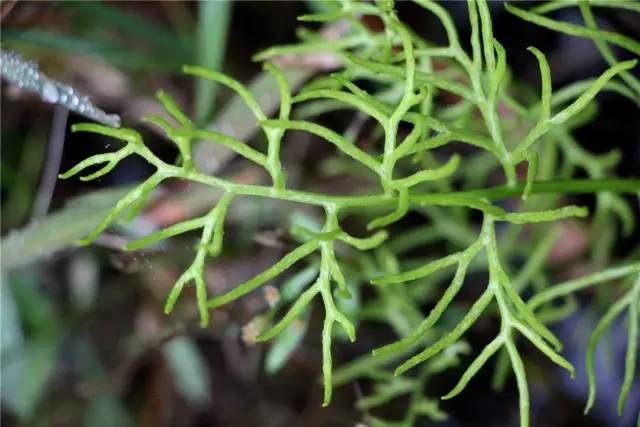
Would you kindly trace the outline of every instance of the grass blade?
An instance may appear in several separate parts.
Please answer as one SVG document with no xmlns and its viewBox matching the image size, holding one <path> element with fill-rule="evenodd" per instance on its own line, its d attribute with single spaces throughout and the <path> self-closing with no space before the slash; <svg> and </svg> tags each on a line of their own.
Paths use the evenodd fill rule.
<svg viewBox="0 0 640 427">
<path fill-rule="evenodd" d="M 228 28 L 230 20 L 231 4 L 228 0 L 218 0 L 216 1 L 202 1 L 198 3 L 197 54 L 197 61 L 199 65 L 211 70 L 220 71 L 224 59 Z M 215 82 L 199 78 L 196 82 L 195 95 L 195 122 L 204 125 L 213 111 L 217 90 L 217 86 Z"/>
<path fill-rule="evenodd" d="M 3 237 L 1 242 L 2 264 L 2 269 L 6 271 L 16 268 L 23 267 L 69 246 L 95 228 L 104 217 L 104 212 L 111 207 L 132 188 L 126 188 L 116 188 L 98 191 L 72 199 L 64 208 L 51 214 L 45 218 L 20 230 L 14 231 Z"/>
</svg>

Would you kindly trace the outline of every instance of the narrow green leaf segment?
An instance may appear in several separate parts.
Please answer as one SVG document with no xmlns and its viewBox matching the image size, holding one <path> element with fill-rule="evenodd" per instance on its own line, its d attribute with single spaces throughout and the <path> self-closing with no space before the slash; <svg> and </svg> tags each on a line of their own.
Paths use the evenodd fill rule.
<svg viewBox="0 0 640 427">
<path fill-rule="evenodd" d="M 407 393 L 412 399 L 402 426 L 413 426 L 420 415 L 442 420 L 445 415 L 434 401 L 423 397 L 424 385 L 431 375 L 459 363 L 459 354 L 470 351 L 463 338 L 481 316 L 498 316 L 501 326 L 494 339 L 479 352 L 444 399 L 456 397 L 495 354 L 504 379 L 510 365 L 518 388 L 521 427 L 529 426 L 529 391 L 522 345 L 531 345 L 574 377 L 576 370 L 561 354 L 562 344 L 544 322 L 559 318 L 553 299 L 570 300 L 575 292 L 603 283 L 639 276 L 597 324 L 586 352 L 589 383 L 588 411 L 595 398 L 594 351 L 601 337 L 615 319 L 626 312 L 628 332 L 625 372 L 618 407 L 621 414 L 627 402 L 637 365 L 640 286 L 640 264 L 632 262 L 550 287 L 538 287 L 526 303 L 521 296 L 537 280 L 554 240 L 540 240 L 531 259 L 512 280 L 510 255 L 517 230 L 563 220 L 579 221 L 591 215 L 586 207 L 560 204 L 559 194 L 596 194 L 595 222 L 618 217 L 628 232 L 635 226 L 632 212 L 620 194 L 640 194 L 640 179 L 618 179 L 607 174 L 620 159 L 617 154 L 595 155 L 587 152 L 572 138 L 571 129 L 591 118 L 593 105 L 602 90 L 613 90 L 633 99 L 637 94 L 637 81 L 630 72 L 638 61 L 616 61 L 609 43 L 636 53 L 638 42 L 598 28 L 588 5 L 580 3 L 586 27 L 554 21 L 543 14 L 567 5 L 554 2 L 534 13 L 507 5 L 508 11 L 527 21 L 568 34 L 592 39 L 610 66 L 599 77 L 553 92 L 550 67 L 543 52 L 533 46 L 529 48 L 539 67 L 542 83 L 539 97 L 524 105 L 512 98 L 507 53 L 494 35 L 490 9 L 484 0 L 468 0 L 471 33 L 469 54 L 463 47 L 452 19 L 442 6 L 429 0 L 414 1 L 442 23 L 449 41 L 440 47 L 422 38 L 398 18 L 392 1 L 344 2 L 331 13 L 304 16 L 300 21 L 348 24 L 348 30 L 338 41 L 327 41 L 320 32 L 306 30 L 301 44 L 272 47 L 255 55 L 274 78 L 280 98 L 277 114 L 271 114 L 244 84 L 220 72 L 197 66 L 184 66 L 185 73 L 228 88 L 245 103 L 268 144 L 262 149 L 221 132 L 199 127 L 166 92 L 156 95 L 170 119 L 152 115 L 144 119 L 164 131 L 180 153 L 179 163 L 171 164 L 160 159 L 145 145 L 139 132 L 91 124 L 74 125 L 73 132 L 92 132 L 124 142 L 117 151 L 90 156 L 59 177 L 65 179 L 97 166 L 79 179 L 90 180 L 105 176 L 130 154 L 142 157 L 155 168 L 155 173 L 124 195 L 80 244 L 90 244 L 109 226 L 136 216 L 153 190 L 169 178 L 207 185 L 221 194 L 215 205 L 202 216 L 185 220 L 125 244 L 124 250 L 137 250 L 185 233 L 200 232 L 194 259 L 169 292 L 164 311 L 171 314 L 188 285 L 194 288 L 196 305 L 202 328 L 210 324 L 210 311 L 232 302 L 300 268 L 282 288 L 282 297 L 263 317 L 257 341 L 267 341 L 298 328 L 286 345 L 299 341 L 315 301 L 323 307 L 321 346 L 325 407 L 331 400 L 333 385 L 366 375 L 381 383 L 373 395 L 360 399 L 359 408 L 373 408 Z M 298 244 L 267 269 L 220 295 L 210 295 L 205 276 L 207 262 L 223 252 L 225 219 L 239 196 L 294 202 L 314 209 L 323 220 L 321 229 L 310 230 L 298 225 L 289 230 Z M 281 160 L 291 131 L 306 132 L 338 153 L 335 160 L 347 171 L 357 170 L 371 182 L 368 194 L 335 195 L 290 188 Z M 245 184 L 210 175 L 198 169 L 193 162 L 193 141 L 222 145 L 267 174 L 270 185 Z M 333 373 L 332 347 L 339 332 L 354 342 L 358 322 L 372 319 L 389 323 L 400 338 Z M 314 79 L 296 94 L 292 94 L 285 74 L 277 65 L 281 56 L 330 56 L 334 74 Z M 487 271 L 487 279 L 477 297 L 452 329 L 444 330 L 440 321 L 462 290 L 469 270 Z M 363 127 L 338 131 L 311 119 L 320 113 L 337 110 L 355 111 L 356 118 L 374 127 L 364 145 L 358 139 Z M 390 248 L 411 249 L 438 239 L 449 240 L 458 248 L 443 257 L 410 265 Z M 426 216 L 433 221 L 401 235 L 408 240 L 399 243 L 393 232 L 409 213 Z M 453 277 L 432 302 L 427 316 L 421 314 L 425 302 L 419 300 L 423 283 L 434 287 L 453 271 Z M 344 301 L 359 305 L 360 287 L 370 284 L 378 299 L 363 303 L 356 317 Z M 357 218 L 372 234 L 355 237 L 342 228 L 346 216 Z M 385 27 L 379 34 L 361 23 L 361 15 L 377 16 Z M 481 188 L 489 175 L 502 177 L 503 186 Z M 457 100 L 453 106 L 438 106 L 437 94 Z M 526 179 L 518 181 L 517 166 L 527 161 Z M 573 179 L 573 170 L 584 169 L 589 179 Z M 293 349 L 277 351 L 276 367 Z M 483 220 L 481 225 L 467 219 L 473 210 Z M 515 202 L 499 206 L 495 201 L 509 198 Z M 411 370 L 416 377 L 396 377 Z M 460 151 L 453 141 L 469 145 Z M 444 72 L 434 72 L 436 60 Z M 395 364 L 394 373 L 383 367 Z"/>
</svg>

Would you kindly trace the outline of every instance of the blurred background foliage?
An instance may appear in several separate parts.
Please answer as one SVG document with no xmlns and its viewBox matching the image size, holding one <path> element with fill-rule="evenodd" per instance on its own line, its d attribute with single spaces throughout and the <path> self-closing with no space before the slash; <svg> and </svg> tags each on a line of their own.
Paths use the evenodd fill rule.
<svg viewBox="0 0 640 427">
<path fill-rule="evenodd" d="M 105 139 L 67 134 L 70 124 L 83 120 L 3 84 L 1 137 L 2 253 L 1 319 L 2 423 L 6 425 L 105 426 L 346 426 L 375 421 L 369 412 L 375 408 L 377 417 L 422 419 L 415 425 L 470 426 L 509 426 L 517 423 L 516 385 L 509 382 L 498 398 L 487 393 L 492 373 L 482 372 L 461 398 L 438 404 L 422 395 L 438 397 L 458 376 L 449 369 L 469 353 L 469 344 L 463 342 L 410 378 L 392 378 L 393 361 L 366 357 L 369 350 L 411 330 L 433 298 L 434 287 L 364 289 L 349 308 L 364 325 L 354 346 L 335 346 L 337 394 L 330 408 L 321 408 L 319 336 L 319 319 L 310 312 L 268 346 L 252 345 L 253 327 L 275 310 L 267 289 L 214 312 L 210 329 L 200 329 L 190 303 L 169 318 L 161 314 L 166 292 L 190 258 L 195 236 L 181 237 L 144 252 L 120 253 L 123 235 L 138 235 L 206 210 L 217 195 L 208 190 L 171 181 L 138 218 L 87 248 L 73 248 L 71 243 L 91 229 L 122 192 L 122 188 L 149 175 L 145 162 L 127 158 L 113 173 L 91 183 L 57 180 L 57 173 L 109 146 Z M 222 70 L 249 83 L 260 101 L 275 108 L 276 88 L 250 56 L 273 44 L 295 42 L 299 14 L 331 10 L 332 2 L 171 2 L 19 2 L 2 0 L 2 49 L 19 50 L 52 78 L 72 84 L 106 111 L 121 114 L 126 125 L 140 129 L 149 144 L 166 160 L 177 157 L 175 147 L 138 118 L 159 110 L 152 94 L 162 87 L 186 107 L 198 123 L 220 128 L 246 141 L 256 133 L 244 120 L 246 113 L 228 91 L 181 75 L 179 67 L 188 62 Z M 228 218 L 228 240 L 224 257 L 206 267 L 213 294 L 273 264 L 292 245 L 283 231 L 295 223 L 313 226 L 316 219 L 310 211 L 288 216 L 289 206 L 253 199 L 236 204 Z M 534 426 L 632 426 L 632 416 L 618 420 L 613 409 L 622 369 L 613 362 L 621 358 L 624 329 L 620 322 L 610 336 L 600 375 L 600 400 L 590 417 L 579 416 L 587 390 L 583 375 L 573 384 L 531 354 Z M 558 34 L 526 23 L 505 12 L 501 2 L 491 2 L 495 32 L 509 53 L 509 63 L 523 97 L 537 89 L 538 68 L 526 48 L 532 39 L 549 55 L 555 86 L 598 74 L 606 65 L 591 42 Z M 622 177 L 638 176 L 640 161 L 640 123 L 637 105 L 613 93 L 598 96 L 598 116 L 574 133 L 584 148 L 600 154 L 616 147 L 623 153 L 614 173 Z M 566 279 L 637 252 L 638 232 L 622 238 L 619 231 L 596 261 L 589 253 L 589 229 L 570 221 L 558 233 L 561 243 L 548 250 L 546 279 Z M 351 280 L 363 280 L 398 269 L 396 256 L 422 247 L 431 252 L 467 244 L 472 232 L 434 207 L 428 214 L 437 219 L 435 229 L 425 228 L 422 241 L 412 242 L 399 238 L 370 256 L 353 259 Z M 344 168 L 309 136 L 295 133 L 296 142 L 286 149 L 285 166 L 292 181 L 326 189 L 341 185 L 348 191 L 365 185 L 355 180 L 344 181 Z M 225 152 L 208 146 L 199 148 L 197 160 L 207 170 L 248 182 L 261 182 L 266 178 Z M 580 312 L 559 325 L 561 337 L 568 338 L 568 359 L 581 366 L 582 349 L 597 318 L 584 300 Z M 400 16 L 434 42 L 444 40 L 443 30 L 427 15 L 400 1 Z M 293 300 L 313 278 L 318 266 L 309 265 L 291 273 L 279 286 L 280 304 Z M 637 16 L 617 10 L 598 10 L 601 25 L 640 39 Z M 465 3 L 444 2 L 465 39 L 469 31 Z M 484 319 L 470 345 L 485 343 L 495 325 Z M 319 70 L 311 68 L 288 71 L 294 87 Z M 631 393 L 629 414 L 637 413 L 640 403 L 638 384 Z M 572 22 L 581 19 L 577 9 L 559 10 L 560 18 Z M 331 113 L 326 120 L 342 126 L 350 117 Z M 459 318 L 451 313 L 444 326 L 455 324 Z M 395 312 L 383 303 L 396 300 Z M 606 306 L 607 291 L 597 294 Z M 408 399 L 416 400 L 407 413 Z M 631 208 L 638 217 L 637 201 Z"/>
</svg>

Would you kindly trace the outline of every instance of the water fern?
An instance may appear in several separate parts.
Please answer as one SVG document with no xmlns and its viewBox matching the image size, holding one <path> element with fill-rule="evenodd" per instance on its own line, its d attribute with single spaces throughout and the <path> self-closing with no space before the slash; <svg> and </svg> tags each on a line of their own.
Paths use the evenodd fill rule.
<svg viewBox="0 0 640 427">
<path fill-rule="evenodd" d="M 469 0 L 470 53 L 466 52 L 451 17 L 441 5 L 428 0 L 414 1 L 442 23 L 449 42 L 440 47 L 422 38 L 398 18 L 392 2 L 367 3 L 346 1 L 334 12 L 302 16 L 299 21 L 322 23 L 344 20 L 351 26 L 348 34 L 333 42 L 308 29 L 302 43 L 269 48 L 254 56 L 279 83 L 280 105 L 278 116 L 270 119 L 245 85 L 227 75 L 195 66 L 184 66 L 184 73 L 229 87 L 244 101 L 268 142 L 264 151 L 222 133 L 199 128 L 165 92 L 157 96 L 173 122 L 153 115 L 145 119 L 161 128 L 181 152 L 179 164 L 165 163 L 150 150 L 136 131 L 91 124 L 76 125 L 72 130 L 97 133 L 123 141 L 123 147 L 114 152 L 92 156 L 60 176 L 67 179 L 94 165 L 104 166 L 80 179 L 96 179 L 112 170 L 125 156 L 139 155 L 156 168 L 154 173 L 122 198 L 92 233 L 78 243 L 88 244 L 113 223 L 136 214 L 151 191 L 170 177 L 206 185 L 223 192 L 216 205 L 202 217 L 189 219 L 127 244 L 124 250 L 134 250 L 189 231 L 202 230 L 193 262 L 176 282 L 167 299 L 165 311 L 171 314 L 185 287 L 193 282 L 202 327 L 209 326 L 211 310 L 236 300 L 285 273 L 295 265 L 308 265 L 310 275 L 292 296 L 281 301 L 265 318 L 257 342 L 274 339 L 306 316 L 315 298 L 321 301 L 325 314 L 321 336 L 324 406 L 331 402 L 332 387 L 364 374 L 363 365 L 380 385 L 373 394 L 360 400 L 360 408 L 372 408 L 403 394 L 412 394 L 411 412 L 402 425 L 412 425 L 420 414 L 441 419 L 442 412 L 421 394 L 425 380 L 444 366 L 457 365 L 461 341 L 482 315 L 499 317 L 501 325 L 496 337 L 479 351 L 445 399 L 458 395 L 493 356 L 497 355 L 502 379 L 511 365 L 520 395 L 520 425 L 529 426 L 529 389 L 521 341 L 527 341 L 573 377 L 577 369 L 561 355 L 563 345 L 548 326 L 551 299 L 569 296 L 593 284 L 636 276 L 640 268 L 637 262 L 607 269 L 587 277 L 536 291 L 527 302 L 523 297 L 534 281 L 545 280 L 540 268 L 555 238 L 542 240 L 520 271 L 515 273 L 509 259 L 523 226 L 590 217 L 587 207 L 560 204 L 559 194 L 596 193 L 596 221 L 617 216 L 628 233 L 636 225 L 622 194 L 640 192 L 640 180 L 611 178 L 608 173 L 619 157 L 589 154 L 574 140 L 570 130 L 589 119 L 590 107 L 601 90 L 614 90 L 638 102 L 638 81 L 631 73 L 638 60 L 617 61 L 607 45 L 612 44 L 638 55 L 638 41 L 598 29 L 588 2 L 576 2 L 585 18 L 585 26 L 558 22 L 545 15 L 570 3 L 552 2 L 527 11 L 507 4 L 508 11 L 527 21 L 571 35 L 592 39 L 610 66 L 597 78 L 554 89 L 545 53 L 533 46 L 529 49 L 538 64 L 542 80 L 539 98 L 526 105 L 512 97 L 507 52 L 494 36 L 490 10 L 484 0 Z M 299 244 L 269 268 L 221 295 L 210 295 L 204 277 L 205 263 L 223 251 L 225 216 L 239 196 L 274 199 L 312 206 L 323 218 L 321 229 L 292 228 Z M 324 194 L 290 187 L 280 159 L 291 130 L 307 132 L 332 146 L 349 168 L 361 167 L 376 189 L 375 193 L 344 195 Z M 636 366 L 640 280 L 636 282 L 605 314 L 595 330 L 587 352 L 590 386 L 589 409 L 596 393 L 592 357 L 599 338 L 616 316 L 628 310 L 628 344 L 625 379 L 620 395 L 619 412 L 623 411 Z M 243 184 L 207 174 L 195 166 L 192 157 L 194 141 L 220 144 L 267 172 L 271 185 Z M 400 338 L 346 367 L 333 373 L 332 348 L 337 323 L 351 341 L 355 341 L 357 321 L 382 320 L 392 325 Z M 297 55 L 327 51 L 344 65 L 332 75 L 317 78 L 293 95 L 276 60 L 283 55 Z M 352 110 L 374 123 L 380 136 L 368 150 L 360 147 L 350 134 L 318 124 L 312 113 L 337 109 Z M 488 272 L 484 289 L 453 328 L 442 327 L 441 319 L 463 288 L 469 271 Z M 457 251 L 410 267 L 401 256 L 402 251 L 432 239 L 449 239 Z M 420 321 L 419 292 L 411 292 L 446 280 L 451 270 L 455 272 L 449 284 L 432 299 L 433 309 Z M 369 280 L 377 296 L 361 307 L 356 320 L 341 307 Z M 395 225 L 412 212 L 428 218 L 425 225 L 394 236 Z M 497 169 L 505 185 L 481 188 L 473 164 L 483 163 L 484 176 Z M 457 154 L 438 160 L 437 150 L 456 141 L 473 146 L 473 156 Z M 370 234 L 352 236 L 342 226 L 346 215 L 366 220 Z M 455 107 L 440 107 L 433 101 L 438 93 L 448 93 L 460 99 Z M 353 264 L 372 265 L 371 256 L 386 259 L 394 268 L 353 269 Z M 362 15 L 375 16 L 384 24 L 384 32 L 376 32 L 361 23 Z M 412 379 L 394 377 L 384 366 L 396 362 L 395 376 L 416 368 L 420 373 Z M 500 117 L 503 105 L 523 124 L 516 128 Z M 514 197 L 523 199 L 519 206 L 507 210 L 496 201 Z M 529 166 L 524 180 L 519 182 L 517 168 L 523 162 Z M 483 219 L 478 231 L 468 213 L 477 212 Z M 576 168 L 586 169 L 588 179 L 573 179 Z M 436 59 L 450 72 L 434 72 Z M 392 311 L 400 306 L 414 314 L 404 316 Z M 438 234 L 437 229 L 452 229 L 454 236 Z M 361 84 L 364 80 L 377 90 L 366 91 Z M 455 191 L 460 182 L 477 183 Z M 606 2 L 592 2 L 596 6 L 613 6 Z M 561 155 L 565 164 L 555 168 Z M 349 256 L 341 247 L 350 246 Z"/>
</svg>

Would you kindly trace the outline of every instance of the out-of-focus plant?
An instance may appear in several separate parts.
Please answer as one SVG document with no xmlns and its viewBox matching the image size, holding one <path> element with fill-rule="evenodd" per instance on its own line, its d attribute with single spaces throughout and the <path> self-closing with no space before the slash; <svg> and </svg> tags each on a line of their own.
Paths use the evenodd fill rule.
<svg viewBox="0 0 640 427">
<path fill-rule="evenodd" d="M 203 216 L 186 220 L 126 244 L 124 250 L 136 250 L 185 232 L 202 230 L 193 262 L 180 277 L 167 298 L 165 312 L 170 314 L 186 286 L 193 283 L 202 327 L 210 325 L 210 311 L 238 299 L 283 274 L 296 263 L 307 263 L 307 268 L 283 287 L 270 312 L 256 320 L 258 342 L 277 338 L 280 353 L 270 354 L 271 370 L 278 369 L 300 337 L 313 299 L 320 299 L 324 308 L 322 339 L 324 406 L 331 402 L 333 384 L 364 374 L 332 373 L 332 348 L 336 322 L 351 341 L 356 339 L 356 322 L 374 318 L 391 324 L 400 338 L 359 361 L 379 385 L 374 394 L 359 400 L 361 408 L 369 408 L 403 394 L 412 394 L 412 408 L 402 425 L 412 425 L 419 414 L 441 419 L 443 413 L 422 395 L 424 380 L 446 367 L 457 364 L 462 337 L 486 311 L 502 323 L 494 339 L 481 349 L 444 400 L 458 395 L 491 357 L 499 353 L 497 377 L 502 382 L 511 365 L 519 390 L 520 425 L 529 426 L 529 387 L 518 338 L 523 337 L 573 377 L 577 369 L 561 355 L 562 343 L 545 323 L 567 314 L 550 303 L 556 298 L 569 298 L 580 289 L 622 278 L 624 295 L 607 311 L 595 330 L 587 352 L 590 383 L 589 409 L 595 395 L 593 352 L 600 336 L 619 314 L 628 311 L 628 347 L 618 409 L 622 414 L 636 367 L 640 281 L 640 262 L 631 261 L 577 280 L 546 287 L 543 264 L 558 234 L 538 224 L 573 218 L 588 218 L 586 207 L 562 204 L 566 194 L 595 193 L 597 200 L 594 222 L 601 229 L 619 218 L 626 234 L 635 227 L 633 216 L 621 194 L 640 192 L 640 180 L 609 176 L 620 154 L 593 155 L 579 146 L 570 131 L 593 118 L 595 96 L 607 89 L 638 102 L 637 79 L 630 74 L 638 60 L 617 61 L 607 46 L 610 42 L 638 55 L 638 42 L 597 28 L 588 4 L 580 3 L 586 27 L 552 21 L 541 14 L 566 5 L 557 1 L 528 12 L 509 5 L 506 9 L 524 19 L 569 34 L 591 38 L 611 66 L 598 77 L 553 90 L 550 67 L 543 52 L 534 47 L 528 48 L 539 64 L 542 83 L 538 100 L 523 103 L 514 96 L 505 48 L 494 38 L 490 10 L 484 0 L 469 0 L 468 11 L 471 28 L 470 54 L 463 48 L 458 32 L 445 9 L 433 1 L 414 1 L 441 20 L 449 40 L 443 47 L 425 40 L 397 17 L 392 0 L 367 3 L 344 1 L 337 10 L 299 17 L 302 22 L 347 22 L 351 32 L 332 41 L 311 30 L 301 31 L 302 43 L 270 48 L 255 56 L 276 79 L 281 92 L 278 118 L 269 118 L 244 84 L 222 73 L 197 66 L 184 66 L 184 73 L 228 87 L 244 100 L 268 143 L 263 151 L 235 138 L 194 124 L 167 93 L 159 92 L 157 97 L 173 121 L 154 115 L 144 119 L 162 129 L 181 153 L 177 165 L 160 160 L 144 143 L 138 131 L 91 124 L 74 125 L 74 132 L 91 132 L 121 140 L 125 144 L 117 151 L 91 156 L 60 176 L 65 179 L 99 165 L 80 179 L 89 180 L 108 174 L 124 157 L 139 155 L 156 168 L 153 174 L 121 198 L 96 229 L 78 243 L 88 245 L 113 223 L 133 218 L 145 204 L 147 196 L 167 178 L 207 185 L 222 192 L 216 205 Z M 315 207 L 324 217 L 320 226 L 296 225 L 289 230 L 298 245 L 268 269 L 221 295 L 210 296 L 204 274 L 207 259 L 218 256 L 223 248 L 225 219 L 230 207 L 238 197 L 267 198 Z M 281 158 L 288 130 L 306 131 L 335 146 L 337 165 L 372 184 L 373 193 L 337 195 L 290 188 Z M 266 171 L 271 185 L 248 185 L 209 175 L 194 165 L 192 143 L 202 140 L 220 144 Z M 328 51 L 345 63 L 339 71 L 312 80 L 294 96 L 275 57 Z M 310 119 L 321 112 L 348 109 L 374 123 L 366 150 L 357 143 L 358 128 L 339 132 Z M 486 285 L 451 329 L 441 327 L 470 270 L 488 272 Z M 419 261 L 402 258 L 403 251 L 436 240 L 447 240 L 456 250 L 439 258 Z M 456 271 L 449 285 L 431 294 L 432 309 L 423 320 L 418 302 L 424 301 L 424 290 L 447 278 L 449 267 Z M 551 231 L 523 253 L 516 245 L 522 228 Z M 372 250 L 391 264 L 369 277 L 360 269 Z M 426 225 L 397 234 L 399 223 L 413 212 L 428 218 Z M 366 220 L 370 235 L 356 236 L 344 230 L 345 217 Z M 378 366 L 398 360 L 395 376 L 420 366 L 420 373 L 412 379 L 395 377 Z M 368 280 L 378 292 L 374 299 L 350 306 Z M 380 33 L 363 24 L 362 16 L 374 17 L 385 26 Z M 496 170 L 504 177 L 504 186 L 482 187 Z M 474 147 L 471 154 L 453 153 L 455 140 Z M 437 105 L 436 96 L 445 93 L 457 99 L 452 106 Z M 517 253 L 527 260 L 517 272 L 510 258 Z M 518 165 L 527 164 L 526 179 L 518 180 Z M 588 179 L 574 179 L 577 168 L 587 170 Z M 593 253 L 606 253 L 614 240 L 602 239 L 606 247 Z M 505 208 L 495 202 L 520 197 Z M 522 296 L 531 291 L 534 295 L 527 303 Z"/>
</svg>

